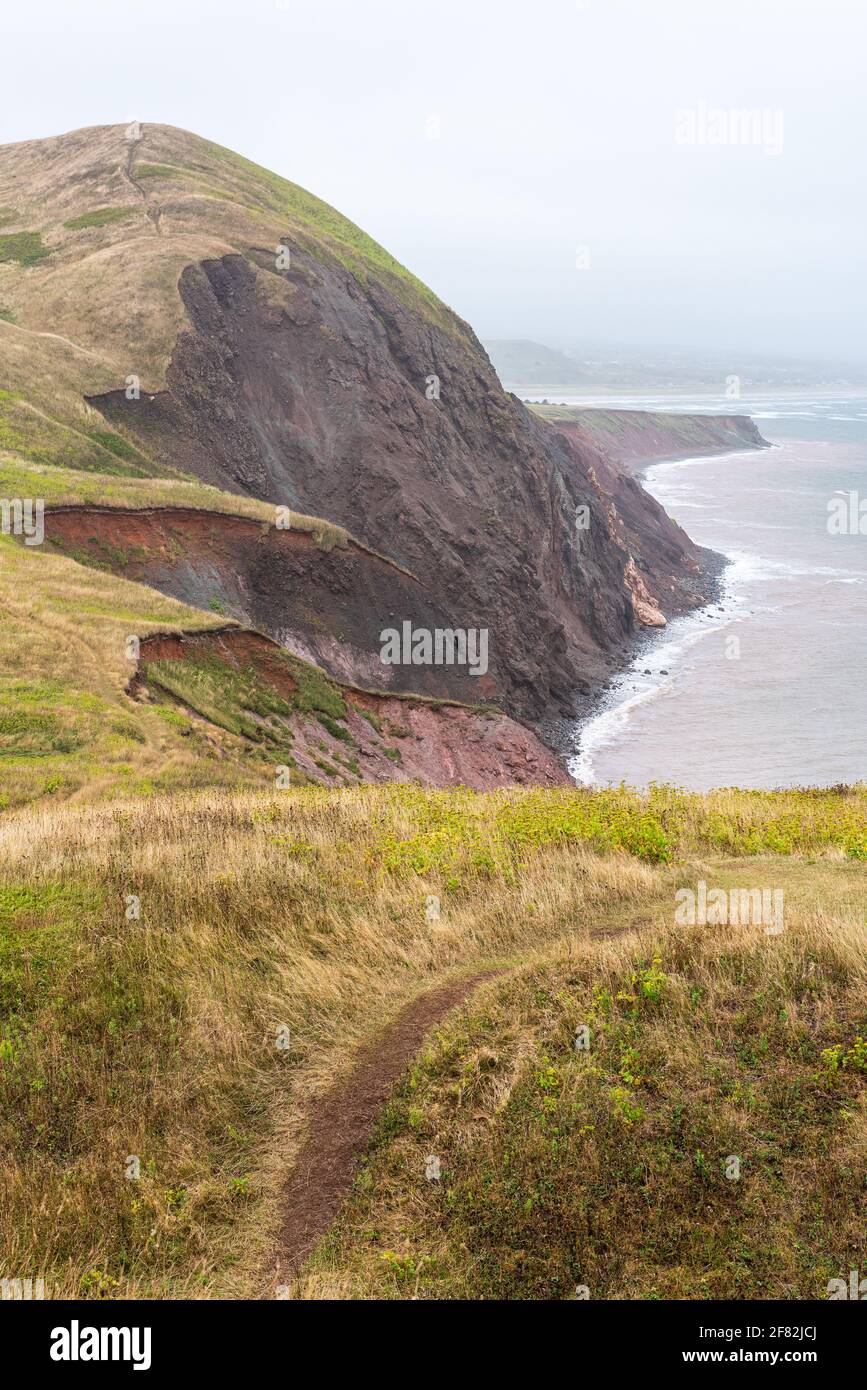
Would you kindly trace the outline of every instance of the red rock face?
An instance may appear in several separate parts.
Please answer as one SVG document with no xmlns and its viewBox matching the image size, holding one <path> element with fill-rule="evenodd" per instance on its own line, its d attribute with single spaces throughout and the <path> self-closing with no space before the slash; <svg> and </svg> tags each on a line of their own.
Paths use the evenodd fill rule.
<svg viewBox="0 0 867 1390">
<path fill-rule="evenodd" d="M 345 682 L 376 689 L 412 690 L 421 694 L 473 703 L 505 703 L 506 687 L 494 652 L 487 673 L 473 677 L 467 665 L 402 666 L 382 664 L 380 634 L 404 618 L 429 631 L 448 626 L 448 615 L 430 600 L 421 581 L 352 542 L 344 548 L 321 549 L 310 534 L 242 517 L 187 508 L 124 509 L 70 506 L 50 509 L 46 514 L 46 536 L 51 546 L 207 611 L 221 613 L 274 638 L 281 646 Z"/>
<path fill-rule="evenodd" d="M 504 393 L 484 352 L 468 327 L 447 334 L 408 310 L 372 278 L 363 286 L 340 265 L 321 262 L 292 242 L 292 270 L 278 276 L 266 254 L 232 255 L 185 269 L 179 284 L 193 328 L 176 342 L 165 392 L 128 402 L 121 391 L 91 401 L 168 462 L 224 489 L 259 497 L 340 523 L 367 545 L 397 560 L 420 579 L 424 599 L 443 627 L 488 629 L 492 686 L 510 712 L 534 721 L 575 709 L 577 697 L 611 669 L 637 620 L 624 576 L 631 553 L 649 585 L 665 613 L 680 611 L 699 598 L 696 563 L 681 532 L 677 540 L 639 487 L 628 499 L 637 519 L 649 508 L 647 536 L 633 525 L 632 544 L 624 544 L 602 479 L 605 461 L 595 450 L 559 435 Z M 416 615 L 409 593 L 394 585 L 394 627 Z M 575 518 L 583 505 L 590 510 L 590 526 L 578 535 Z M 426 681 L 422 668 L 410 668 L 408 679 Z"/>
<path fill-rule="evenodd" d="M 531 732 L 505 715 L 378 695 L 340 687 L 348 713 L 342 725 L 349 738 L 338 738 L 315 716 L 296 711 L 284 721 L 296 773 L 325 785 L 419 781 L 424 786 L 440 788 L 462 785 L 478 791 L 516 785 L 568 785 L 570 780 L 556 757 Z M 254 673 L 291 703 L 298 689 L 283 651 L 261 634 L 232 627 L 196 633 L 161 633 L 142 639 L 139 668 L 132 690 L 140 696 L 147 688 L 154 662 L 214 659 L 227 667 Z"/>
<path fill-rule="evenodd" d="M 438 709 L 411 701 L 350 696 L 350 703 L 357 708 L 366 706 L 378 716 L 386 729 L 401 729 L 401 735 L 390 735 L 401 756 L 400 768 L 381 780 L 421 780 L 426 786 L 443 787 L 462 785 L 478 790 L 519 785 L 569 785 L 570 779 L 556 757 L 530 731 L 503 714 L 480 715 L 457 707 L 442 706 Z"/>
</svg>

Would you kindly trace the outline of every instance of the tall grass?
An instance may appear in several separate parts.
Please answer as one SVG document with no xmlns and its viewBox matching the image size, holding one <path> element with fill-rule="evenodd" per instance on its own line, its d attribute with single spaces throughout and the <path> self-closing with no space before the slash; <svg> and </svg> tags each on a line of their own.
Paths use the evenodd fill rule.
<svg viewBox="0 0 867 1390">
<path fill-rule="evenodd" d="M 382 1117 L 376 1144 L 340 1220 L 296 1289 L 301 1297 L 513 1299 L 826 1299 L 829 1283 L 867 1265 L 867 941 L 857 917 L 836 914 L 831 866 L 825 872 L 826 911 L 805 915 L 778 939 L 754 930 L 653 928 L 595 947 L 580 939 L 548 961 L 493 984 L 433 1038 Z M 426 1161 L 432 1153 L 440 1159 L 441 1181 L 425 1181 Z"/>
<path fill-rule="evenodd" d="M 356 1045 L 420 990 L 452 974 L 498 962 L 529 962 L 558 945 L 594 941 L 604 963 L 604 937 L 640 922 L 671 922 L 676 882 L 709 872 L 707 854 L 722 815 L 746 837 L 751 815 L 733 792 L 695 798 L 676 793 L 425 793 L 413 786 L 329 791 L 309 788 L 265 794 L 208 793 L 85 806 L 30 807 L 0 821 L 0 1150 L 0 1264 L 7 1274 L 46 1278 L 50 1293 L 134 1297 L 274 1293 L 273 1234 L 279 1221 L 279 1193 L 308 1107 L 351 1064 Z M 768 838 L 800 813 L 802 829 L 785 840 L 818 860 L 773 858 L 762 874 L 808 882 L 834 906 L 850 902 L 852 875 L 861 872 L 844 848 L 862 792 L 826 798 L 795 794 L 753 798 L 753 832 Z M 646 816 L 657 817 L 675 846 L 700 851 L 701 863 L 657 863 L 647 850 Z"/>
<path fill-rule="evenodd" d="M 494 957 L 508 957 L 581 927 L 579 915 L 639 903 L 651 885 L 649 870 L 632 860 L 593 861 L 573 849 L 545 857 L 509 890 L 444 901 L 441 920 L 429 923 L 425 905 L 437 883 L 390 872 L 377 856 L 377 793 L 371 789 L 348 796 L 200 796 L 98 807 L 37 810 L 5 819 L 0 842 L 6 897 L 0 901 L 2 1032 L 0 1059 L 0 1145 L 2 1149 L 2 1268 L 36 1271 L 54 1294 L 191 1296 L 238 1290 L 268 1295 L 268 1234 L 304 1105 L 349 1064 L 355 1042 L 428 983 Z M 280 1028 L 289 1029 L 289 1049 L 275 1045 Z M 130 1158 L 139 1159 L 139 1178 L 126 1178 Z M 412 813 L 394 808 L 395 823 Z"/>
</svg>

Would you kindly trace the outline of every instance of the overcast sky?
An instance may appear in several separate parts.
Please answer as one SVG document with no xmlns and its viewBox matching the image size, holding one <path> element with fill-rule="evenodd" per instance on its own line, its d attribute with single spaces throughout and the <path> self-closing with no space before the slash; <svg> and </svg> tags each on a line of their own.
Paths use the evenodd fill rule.
<svg viewBox="0 0 867 1390">
<path fill-rule="evenodd" d="M 737 351 L 865 361 L 865 167 L 867 18 L 860 0 L 638 0 L 309 0 L 42 0 L 2 7 L 3 93 L 0 144 L 135 118 L 184 126 L 243 153 L 324 197 L 372 234 L 473 324 L 480 336 L 695 345 L 709 352 Z M 755 128 L 744 128 L 735 112 L 759 112 Z"/>
</svg>

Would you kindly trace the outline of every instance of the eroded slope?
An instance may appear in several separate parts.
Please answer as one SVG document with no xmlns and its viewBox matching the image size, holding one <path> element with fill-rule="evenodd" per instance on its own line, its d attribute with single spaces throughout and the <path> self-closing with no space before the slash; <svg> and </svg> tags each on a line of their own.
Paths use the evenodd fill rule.
<svg viewBox="0 0 867 1390">
<path fill-rule="evenodd" d="M 418 576 L 451 627 L 488 629 L 508 709 L 529 719 L 574 707 L 578 693 L 607 671 L 643 616 L 642 585 L 662 614 L 695 604 L 702 588 L 688 543 L 674 533 L 661 558 L 647 550 L 639 527 L 625 532 L 591 474 L 598 452 L 560 437 L 505 393 L 472 330 L 360 230 L 305 191 L 198 137 L 166 127 L 145 125 L 131 134 L 122 127 L 95 128 L 0 150 L 0 199 L 11 216 L 0 242 L 0 301 L 13 321 L 0 320 L 0 365 L 18 413 L 36 404 L 49 419 L 45 458 L 62 463 L 70 432 L 87 437 L 74 462 L 94 467 L 81 453 L 110 441 L 119 467 L 185 471 L 235 492 L 284 504 L 344 525 L 368 546 L 393 557 Z M 290 263 L 277 267 L 276 246 L 286 247 Z M 585 507 L 591 524 L 579 532 L 576 519 Z"/>
<path fill-rule="evenodd" d="M 558 761 L 531 732 L 498 711 L 388 696 L 334 684 L 316 668 L 293 657 L 262 635 L 236 626 L 213 630 L 151 634 L 142 641 L 137 675 L 129 691 L 138 699 L 169 698 L 189 712 L 247 741 L 285 786 L 306 781 L 335 785 L 412 781 L 431 787 L 465 786 L 479 790 L 519 784 L 568 784 L 569 779 Z"/>
</svg>

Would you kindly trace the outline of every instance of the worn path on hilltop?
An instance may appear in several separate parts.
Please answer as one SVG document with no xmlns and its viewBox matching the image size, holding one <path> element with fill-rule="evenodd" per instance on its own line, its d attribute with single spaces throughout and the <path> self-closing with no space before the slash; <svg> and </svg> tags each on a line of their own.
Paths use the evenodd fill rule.
<svg viewBox="0 0 867 1390">
<path fill-rule="evenodd" d="M 279 1274 L 285 1280 L 297 1275 L 303 1261 L 331 1225 L 352 1182 L 360 1158 L 391 1091 L 431 1028 L 481 984 L 503 972 L 491 970 L 449 982 L 425 993 L 403 1008 L 389 1025 L 362 1048 L 353 1071 L 327 1093 L 310 1114 L 310 1124 L 284 1191 L 285 1214 L 278 1250 Z"/>
</svg>

